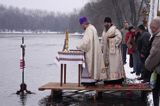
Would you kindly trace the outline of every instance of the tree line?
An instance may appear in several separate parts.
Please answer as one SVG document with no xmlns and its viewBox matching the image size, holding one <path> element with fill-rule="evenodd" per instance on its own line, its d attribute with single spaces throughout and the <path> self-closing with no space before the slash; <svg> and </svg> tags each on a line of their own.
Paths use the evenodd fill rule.
<svg viewBox="0 0 160 106">
<path fill-rule="evenodd" d="M 21 32 L 26 31 L 64 31 L 64 29 L 68 27 L 69 16 L 65 14 L 61 14 L 61 13 L 56 14 L 53 12 L 49 12 L 38 10 L 33 10 L 21 9 L 13 7 L 8 7 L 10 8 L 5 7 L 2 5 L 0 5 L 0 30 L 3 31 L 23 31 Z"/>
<path fill-rule="evenodd" d="M 35 10 L 21 9 L 14 7 L 6 7 L 2 5 L 0 5 L 0 31 L 22 31 L 20 32 L 27 31 L 39 31 L 37 32 L 44 31 L 51 31 L 64 32 L 65 30 L 69 30 L 69 32 L 82 32 L 78 20 L 80 16 L 87 16 L 90 22 L 94 25 L 95 25 L 99 33 L 101 33 L 103 29 L 103 23 L 104 17 L 109 16 L 113 19 L 113 23 L 117 25 L 120 29 L 124 20 L 127 20 L 130 24 L 135 26 L 139 24 L 143 20 L 142 16 L 142 10 L 146 5 L 147 7 L 148 0 L 90 0 L 90 2 L 88 3 L 79 11 L 75 9 L 73 12 L 68 14 L 62 13 L 49 12 L 40 10 Z"/>
</svg>

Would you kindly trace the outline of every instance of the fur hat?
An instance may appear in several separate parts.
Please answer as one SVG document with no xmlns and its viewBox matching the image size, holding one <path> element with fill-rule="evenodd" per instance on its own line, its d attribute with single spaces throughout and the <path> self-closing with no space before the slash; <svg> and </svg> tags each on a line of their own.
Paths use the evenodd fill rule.
<svg viewBox="0 0 160 106">
<path fill-rule="evenodd" d="M 111 23 L 112 23 L 112 21 L 110 17 L 105 17 L 104 22 Z"/>
</svg>

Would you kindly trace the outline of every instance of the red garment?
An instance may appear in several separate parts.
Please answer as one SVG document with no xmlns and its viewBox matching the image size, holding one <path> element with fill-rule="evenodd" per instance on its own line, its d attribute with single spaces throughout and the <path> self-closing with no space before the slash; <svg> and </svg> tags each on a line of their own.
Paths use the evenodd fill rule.
<svg viewBox="0 0 160 106">
<path fill-rule="evenodd" d="M 127 44 L 129 43 L 127 43 L 131 35 L 132 39 L 134 39 L 135 34 L 134 33 L 129 31 L 129 32 L 126 33 L 125 40 L 126 44 Z M 132 47 L 128 47 L 128 54 L 132 54 L 134 51 L 133 44 L 130 43 L 131 46 L 132 44 Z M 130 45 L 126 45 L 128 46 Z"/>
</svg>

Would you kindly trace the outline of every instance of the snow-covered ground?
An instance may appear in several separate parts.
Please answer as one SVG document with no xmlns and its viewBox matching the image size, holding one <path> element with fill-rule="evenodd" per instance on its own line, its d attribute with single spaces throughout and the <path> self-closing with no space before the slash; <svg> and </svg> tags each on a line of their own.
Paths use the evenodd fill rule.
<svg viewBox="0 0 160 106">
<path fill-rule="evenodd" d="M 133 68 L 130 68 L 129 65 L 129 55 L 127 55 L 127 62 L 124 66 L 126 75 L 127 78 L 132 79 L 136 79 L 138 77 L 134 74 L 129 73 L 133 71 Z M 153 100 L 152 93 L 150 93 L 147 98 L 148 98 L 149 103 L 151 103 L 150 106 L 153 106 Z M 139 83 L 141 82 L 137 80 L 136 82 Z"/>
</svg>

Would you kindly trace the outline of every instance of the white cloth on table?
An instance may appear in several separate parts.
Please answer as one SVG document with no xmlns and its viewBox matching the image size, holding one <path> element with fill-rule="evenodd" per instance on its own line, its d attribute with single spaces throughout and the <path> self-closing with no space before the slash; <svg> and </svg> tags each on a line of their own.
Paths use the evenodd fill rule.
<svg viewBox="0 0 160 106">
<path fill-rule="evenodd" d="M 88 70 L 83 70 L 85 67 L 84 59 L 84 55 L 82 55 L 83 52 L 78 54 L 76 53 L 70 52 L 72 53 L 67 53 L 63 52 L 65 53 L 61 52 L 57 52 L 59 53 L 56 55 L 55 63 L 58 67 L 60 70 L 60 64 L 78 64 L 76 65 L 81 64 L 82 64 L 83 69 L 82 70 L 81 78 L 81 82 L 95 82 L 95 80 L 90 78 L 89 79 L 89 74 Z"/>
</svg>

